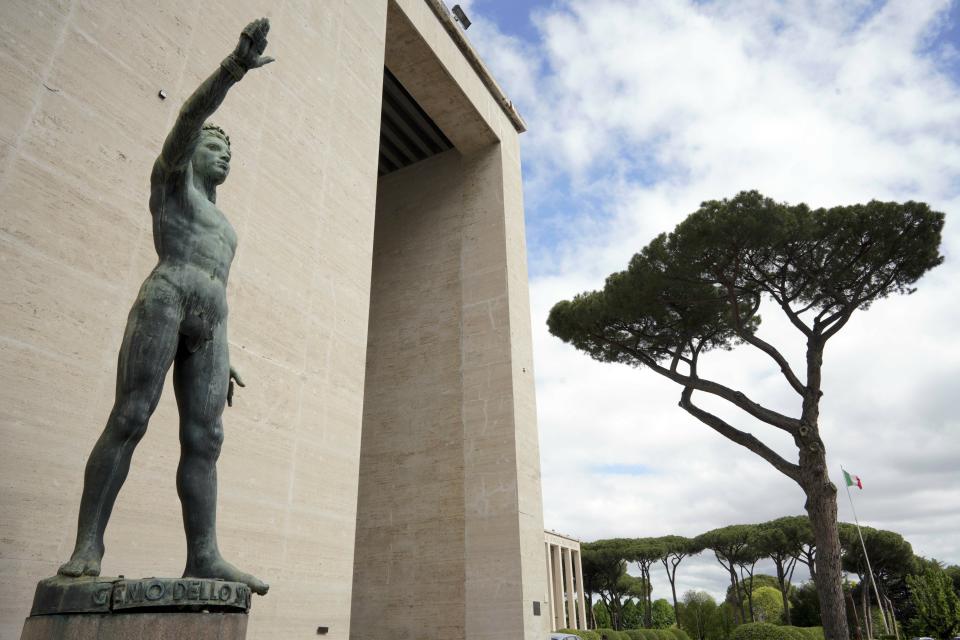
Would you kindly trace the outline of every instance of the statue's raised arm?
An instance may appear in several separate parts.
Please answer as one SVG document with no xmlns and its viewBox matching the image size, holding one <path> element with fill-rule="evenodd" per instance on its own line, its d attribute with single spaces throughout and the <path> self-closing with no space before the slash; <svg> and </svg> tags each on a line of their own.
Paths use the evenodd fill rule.
<svg viewBox="0 0 960 640">
<path fill-rule="evenodd" d="M 270 21 L 266 18 L 261 18 L 250 23 L 244 28 L 234 51 L 224 59 L 219 68 L 207 78 L 185 102 L 172 129 L 165 140 L 156 168 L 163 174 L 183 170 L 190 162 L 204 122 L 220 106 L 228 90 L 251 69 L 258 68 L 274 61 L 272 57 L 262 55 L 266 47 Z"/>
</svg>

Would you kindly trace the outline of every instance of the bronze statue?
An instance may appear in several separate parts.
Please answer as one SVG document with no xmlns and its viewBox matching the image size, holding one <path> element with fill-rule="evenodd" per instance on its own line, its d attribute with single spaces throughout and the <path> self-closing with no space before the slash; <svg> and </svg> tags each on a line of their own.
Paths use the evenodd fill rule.
<svg viewBox="0 0 960 640">
<path fill-rule="evenodd" d="M 128 472 L 133 451 L 145 433 L 149 419 L 158 404 L 167 370 L 173 365 L 174 388 L 180 416 L 181 457 L 177 473 L 177 489 L 181 501 L 187 544 L 187 557 L 184 577 L 221 579 L 247 584 L 254 593 L 265 594 L 269 585 L 223 560 L 218 548 L 216 530 L 217 462 L 223 437 L 222 414 L 226 403 L 231 402 L 234 382 L 244 386 L 228 360 L 226 284 L 237 241 L 236 233 L 216 204 L 216 187 L 226 181 L 231 157 L 229 137 L 218 127 L 204 122 L 221 104 L 230 88 L 250 70 L 274 61 L 264 54 L 269 23 L 266 17 L 246 25 L 235 49 L 186 101 L 152 169 L 150 205 L 158 264 L 143 283 L 130 312 L 119 354 L 115 402 L 104 430 L 93 449 L 86 466 L 75 549 L 70 560 L 59 568 L 61 576 L 99 576 L 104 547 L 103 535 L 115 501 Z"/>
</svg>

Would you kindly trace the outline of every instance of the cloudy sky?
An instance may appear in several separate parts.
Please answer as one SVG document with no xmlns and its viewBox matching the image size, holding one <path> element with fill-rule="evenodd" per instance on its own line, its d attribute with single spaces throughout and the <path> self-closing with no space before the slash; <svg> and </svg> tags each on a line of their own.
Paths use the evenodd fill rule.
<svg viewBox="0 0 960 640">
<path fill-rule="evenodd" d="M 597 287 L 660 231 L 668 231 L 703 201 L 755 188 L 776 199 L 825 207 L 871 200 L 922 200 L 947 213 L 942 265 L 922 279 L 915 295 L 886 300 L 859 315 L 829 344 L 826 352 L 821 425 L 835 482 L 842 486 L 840 464 L 863 478 L 865 488 L 853 497 L 862 523 L 903 533 L 918 554 L 960 564 L 960 336 L 960 230 L 960 2 L 909 0 L 887 2 L 764 0 L 697 2 L 685 0 L 460 0 L 474 24 L 467 33 L 529 124 L 523 143 L 529 262 L 546 527 L 586 540 L 615 536 L 692 535 L 726 524 L 761 521 L 803 511 L 802 491 L 759 458 L 720 437 L 678 408 L 680 388 L 649 371 L 595 362 L 549 335 L 544 322 L 554 302 Z M 708 354 L 705 369 L 761 401 L 795 414 L 800 404 L 769 361 L 743 347 L 728 354 Z M 720 596 L 727 580 L 711 555 L 681 565 L 679 589 L 704 588 Z M 802 361 L 801 336 L 768 307 L 760 335 L 783 349 L 794 363 Z M 793 458 L 791 442 L 726 410 L 723 414 Z M 840 519 L 852 521 L 851 507 L 841 489 Z M 665 578 L 655 575 L 655 595 L 670 594 Z"/>
</svg>

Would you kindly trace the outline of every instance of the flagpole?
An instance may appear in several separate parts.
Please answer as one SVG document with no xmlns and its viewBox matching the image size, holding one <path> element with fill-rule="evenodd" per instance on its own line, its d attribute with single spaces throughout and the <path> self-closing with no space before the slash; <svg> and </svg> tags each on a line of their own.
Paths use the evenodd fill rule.
<svg viewBox="0 0 960 640">
<path fill-rule="evenodd" d="M 846 482 L 846 473 L 841 465 L 841 469 L 844 474 L 844 481 L 845 487 L 854 517 L 856 526 L 863 550 L 871 583 L 879 606 L 881 610 L 881 615 L 886 633 L 889 634 L 890 632 L 883 606 L 883 602 L 881 599 L 874 577 L 867 552 L 852 498 L 849 488 L 850 485 Z"/>
</svg>

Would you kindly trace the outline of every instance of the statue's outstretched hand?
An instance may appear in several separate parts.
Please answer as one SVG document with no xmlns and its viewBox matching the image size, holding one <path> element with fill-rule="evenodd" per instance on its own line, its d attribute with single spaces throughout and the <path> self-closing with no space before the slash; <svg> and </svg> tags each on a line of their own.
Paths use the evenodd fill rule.
<svg viewBox="0 0 960 640">
<path fill-rule="evenodd" d="M 227 396 L 227 402 L 228 406 L 232 407 L 232 403 L 234 391 L 234 381 L 239 387 L 244 387 L 246 386 L 233 366 L 230 366 L 229 375 L 229 382 Z"/>
<path fill-rule="evenodd" d="M 245 70 L 261 67 L 275 60 L 271 57 L 262 55 L 267 45 L 266 37 L 269 30 L 269 21 L 266 17 L 250 22 L 243 30 L 236 47 L 232 55 Z"/>
</svg>

